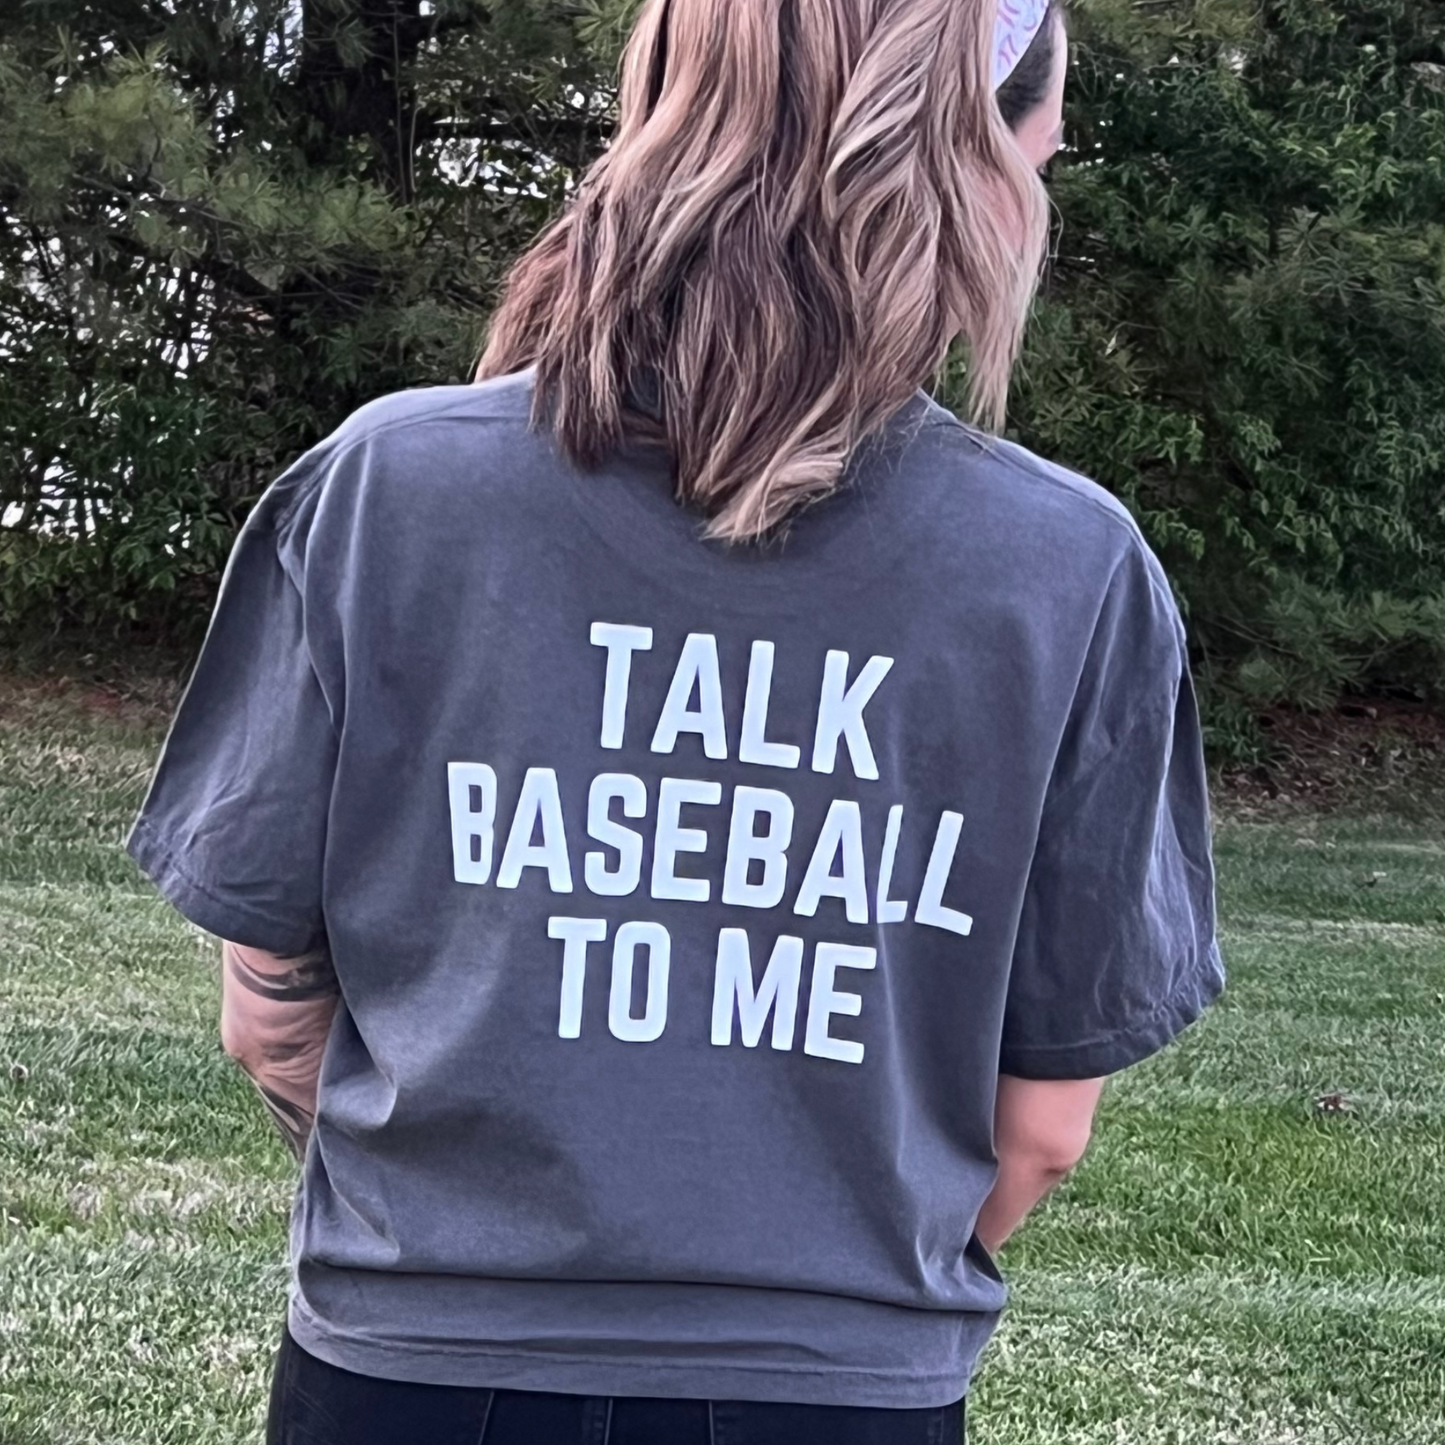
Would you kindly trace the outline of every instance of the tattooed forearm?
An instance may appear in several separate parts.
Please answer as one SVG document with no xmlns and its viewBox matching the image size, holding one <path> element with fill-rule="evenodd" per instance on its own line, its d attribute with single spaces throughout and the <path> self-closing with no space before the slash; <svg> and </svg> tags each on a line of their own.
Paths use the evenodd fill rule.
<svg viewBox="0 0 1445 1445">
<path fill-rule="evenodd" d="M 227 942 L 223 946 L 222 1036 L 225 1047 L 251 1077 L 289 1148 L 301 1160 L 315 1119 L 317 1088 L 321 1059 L 340 996 L 339 985 L 328 950 L 320 949 L 288 959 Z"/>
<path fill-rule="evenodd" d="M 339 991 L 329 949 L 322 948 L 293 958 L 283 958 L 227 943 L 222 947 L 226 965 L 233 979 L 239 986 L 271 1003 L 302 1003 L 332 996 Z"/>
<path fill-rule="evenodd" d="M 271 1114 L 274 1122 L 298 1163 L 303 1161 L 307 1144 L 314 1122 L 314 1112 L 285 1097 L 258 1079 L 254 1079 L 255 1086 Z"/>
</svg>

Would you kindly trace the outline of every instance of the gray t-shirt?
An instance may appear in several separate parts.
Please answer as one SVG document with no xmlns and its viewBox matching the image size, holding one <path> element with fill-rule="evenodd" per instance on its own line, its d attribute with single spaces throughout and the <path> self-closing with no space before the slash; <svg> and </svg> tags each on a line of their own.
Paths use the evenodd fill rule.
<svg viewBox="0 0 1445 1445">
<path fill-rule="evenodd" d="M 1092 482 L 967 428 L 920 394 L 853 466 L 846 488 L 799 516 L 782 546 L 731 549 L 700 540 L 698 519 L 672 501 L 665 467 L 641 449 L 581 474 L 529 425 L 529 375 L 479 385 L 417 389 L 368 404 L 284 473 L 255 508 L 232 555 L 205 645 L 127 847 L 179 910 L 210 933 L 286 956 L 328 941 L 344 995 L 323 1062 L 318 1115 L 293 1216 L 291 1329 L 306 1350 L 347 1369 L 380 1377 L 549 1391 L 927 1407 L 961 1396 L 1006 1295 L 973 1225 L 996 1174 L 991 1132 L 997 1075 L 1082 1079 L 1121 1070 L 1160 1048 L 1200 1014 L 1222 985 L 1200 737 L 1180 620 L 1164 575 L 1125 510 Z"/>
</svg>

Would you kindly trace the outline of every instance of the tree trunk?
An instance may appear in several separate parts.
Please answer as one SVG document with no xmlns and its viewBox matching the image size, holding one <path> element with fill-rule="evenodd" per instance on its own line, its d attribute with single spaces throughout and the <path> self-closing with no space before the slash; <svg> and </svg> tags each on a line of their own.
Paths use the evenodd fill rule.
<svg viewBox="0 0 1445 1445">
<path fill-rule="evenodd" d="M 307 157 L 314 165 L 337 161 L 350 142 L 362 137 L 371 143 L 371 178 L 404 204 L 415 196 L 413 119 L 416 103 L 402 76 L 427 30 L 418 0 L 348 0 L 340 5 L 319 0 L 303 0 L 302 45 L 299 79 L 301 101 L 309 122 L 305 142 Z M 358 63 L 348 64 L 346 58 L 359 48 L 365 52 Z"/>
</svg>

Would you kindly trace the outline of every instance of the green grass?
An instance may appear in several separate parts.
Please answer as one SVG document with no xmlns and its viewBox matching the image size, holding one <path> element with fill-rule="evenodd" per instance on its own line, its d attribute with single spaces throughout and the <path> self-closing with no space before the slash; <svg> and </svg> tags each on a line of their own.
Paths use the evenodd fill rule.
<svg viewBox="0 0 1445 1445">
<path fill-rule="evenodd" d="M 998 1445 L 1445 1445 L 1445 848 L 1438 829 L 1396 821 L 1295 820 L 1220 827 L 1219 858 L 1231 986 L 1224 1002 L 1177 1046 L 1111 1085 L 1087 1162 L 1004 1253 L 1015 1305 L 988 1355 L 971 1404 L 971 1441 Z M 292 1167 L 249 1090 L 216 1043 L 213 945 L 158 901 L 117 848 L 157 745 L 153 717 L 85 714 L 63 695 L 34 689 L 0 697 L 0 1445 L 232 1445 L 258 1437 L 270 1357 L 283 1310 L 285 1226 Z M 1317 1098 L 1343 1094 L 1348 1112 L 1321 1113 Z"/>
</svg>

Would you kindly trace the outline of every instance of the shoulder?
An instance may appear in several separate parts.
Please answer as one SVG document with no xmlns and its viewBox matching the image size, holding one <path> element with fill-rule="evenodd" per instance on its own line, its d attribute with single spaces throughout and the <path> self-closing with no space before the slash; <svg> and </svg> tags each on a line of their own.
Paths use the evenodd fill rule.
<svg viewBox="0 0 1445 1445">
<path fill-rule="evenodd" d="M 967 471 L 970 482 L 1021 517 L 1055 518 L 1127 542 L 1143 540 L 1132 514 L 1113 494 L 1092 479 L 1059 463 L 1043 457 L 1014 442 L 988 434 L 958 419 L 954 414 L 930 399 L 922 424 L 935 452 L 955 474 L 947 479 L 956 482 L 958 472 Z"/>
<path fill-rule="evenodd" d="M 272 514 L 278 531 L 292 530 L 300 519 L 312 512 L 322 493 L 349 493 L 400 465 L 409 476 L 435 478 L 448 467 L 465 461 L 473 465 L 492 437 L 494 447 L 514 449 L 518 435 L 530 431 L 532 395 L 531 373 L 523 372 L 473 384 L 429 385 L 386 394 L 362 405 L 288 467 L 263 497 L 262 506 Z M 472 432 L 465 448 L 455 446 L 458 427 Z"/>
<path fill-rule="evenodd" d="M 1072 586 L 1085 575 L 1105 587 L 1136 587 L 1172 605 L 1172 592 L 1161 565 L 1129 509 L 1107 489 L 1081 473 L 1012 442 L 972 427 L 930 399 L 913 442 L 920 464 L 913 469 L 926 511 L 934 517 L 942 536 L 956 540 L 985 533 L 990 548 L 1032 572 L 1039 585 Z"/>
<path fill-rule="evenodd" d="M 525 372 L 473 384 L 424 386 L 384 395 L 369 402 L 347 417 L 332 433 L 306 455 L 316 464 L 327 464 L 357 449 L 379 447 L 403 450 L 427 447 L 436 435 L 457 426 L 481 429 L 527 427 L 530 421 L 532 397 L 531 375 Z"/>
<path fill-rule="evenodd" d="M 529 424 L 533 389 L 530 373 L 524 372 L 471 384 L 426 386 L 395 392 L 372 400 L 350 415 L 324 443 L 340 448 L 407 433 L 424 432 L 440 424 Z"/>
</svg>

